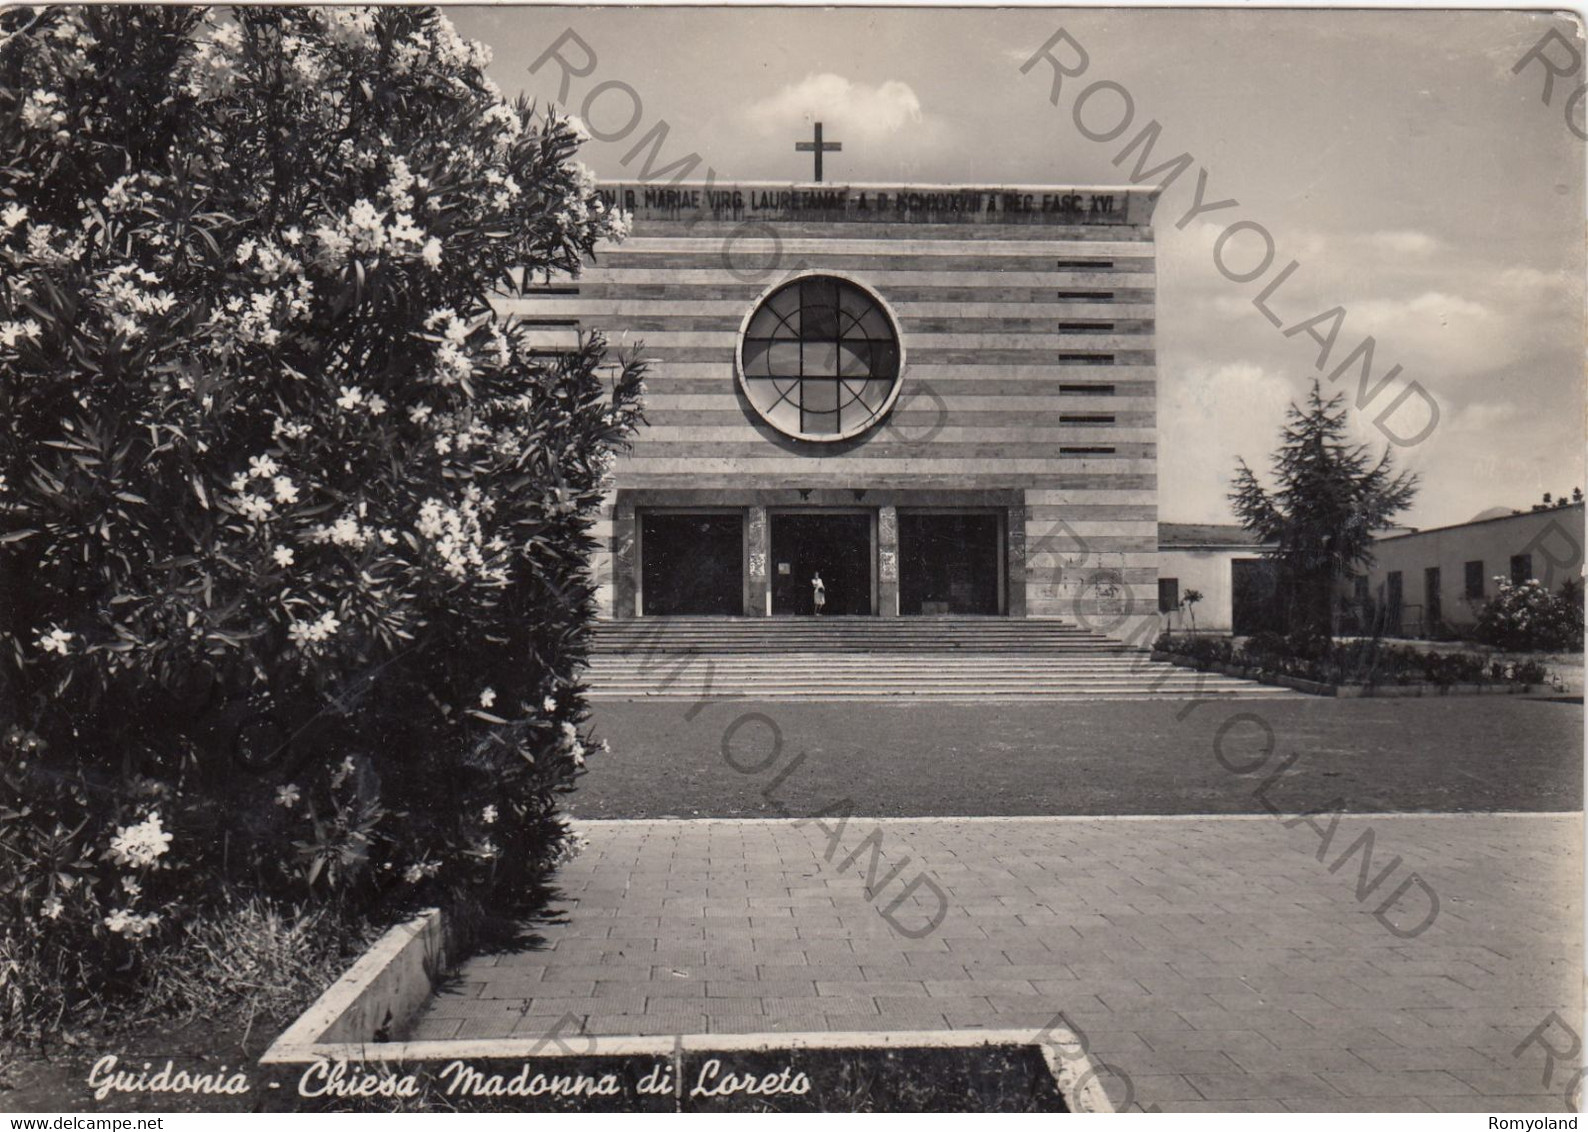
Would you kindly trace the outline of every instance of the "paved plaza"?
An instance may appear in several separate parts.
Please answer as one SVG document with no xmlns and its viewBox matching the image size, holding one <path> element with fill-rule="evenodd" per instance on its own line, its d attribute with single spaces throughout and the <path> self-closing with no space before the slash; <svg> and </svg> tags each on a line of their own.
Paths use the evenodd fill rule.
<svg viewBox="0 0 1588 1132">
<path fill-rule="evenodd" d="M 589 848 L 559 873 L 562 897 L 537 949 L 469 960 L 456 985 L 435 1000 L 411 1037 L 441 1039 L 587 1033 L 600 1035 L 1029 1028 L 1034 1037 L 1060 1013 L 1105 1070 L 1110 1096 L 1152 1109 L 1562 1111 L 1563 1070 L 1546 1090 L 1542 1046 L 1513 1053 L 1550 1014 L 1580 1019 L 1581 816 L 1502 814 L 1348 816 L 1331 833 L 1328 819 L 1288 827 L 1277 817 L 881 819 L 642 821 L 581 822 Z M 1365 871 L 1360 838 L 1371 832 L 1372 865 Z"/>
</svg>

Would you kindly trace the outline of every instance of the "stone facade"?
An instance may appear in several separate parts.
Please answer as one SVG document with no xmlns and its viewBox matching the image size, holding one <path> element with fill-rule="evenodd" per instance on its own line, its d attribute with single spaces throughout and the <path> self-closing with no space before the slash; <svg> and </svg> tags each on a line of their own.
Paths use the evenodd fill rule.
<svg viewBox="0 0 1588 1132">
<path fill-rule="evenodd" d="M 1142 188 L 612 184 L 602 194 L 635 217 L 629 240 L 599 252 L 581 277 L 511 301 L 508 307 L 542 324 L 549 340 L 577 329 L 603 331 L 616 349 L 640 348 L 648 361 L 646 426 L 615 470 L 615 486 L 597 530 L 603 549 L 595 562 L 603 617 L 627 618 L 645 613 L 638 531 L 646 509 L 734 509 L 744 514 L 743 613 L 755 617 L 771 612 L 769 530 L 779 514 L 825 509 L 870 515 L 874 615 L 900 614 L 899 515 L 954 510 L 1000 516 L 999 609 L 1007 617 L 1060 617 L 1124 637 L 1157 626 L 1154 190 Z M 859 435 L 825 444 L 784 435 L 752 407 L 738 378 L 739 342 L 751 311 L 776 288 L 806 272 L 851 280 L 882 300 L 896 322 L 904 360 L 897 399 L 879 422 Z"/>
</svg>

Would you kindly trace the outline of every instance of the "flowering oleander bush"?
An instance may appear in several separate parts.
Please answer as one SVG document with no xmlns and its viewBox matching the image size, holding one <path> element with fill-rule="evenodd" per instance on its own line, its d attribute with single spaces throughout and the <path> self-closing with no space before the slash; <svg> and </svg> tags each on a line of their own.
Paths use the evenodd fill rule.
<svg viewBox="0 0 1588 1132">
<path fill-rule="evenodd" d="M 1476 628 L 1477 640 L 1505 649 L 1520 651 L 1581 651 L 1584 643 L 1584 610 L 1582 585 L 1574 579 L 1568 579 L 1559 591 L 1551 592 L 1535 579 L 1514 585 L 1503 577 L 1497 577 L 1498 591 L 1480 610 Z"/>
<path fill-rule="evenodd" d="M 641 366 L 607 360 L 599 337 L 548 357 L 491 300 L 526 274 L 576 273 L 600 240 L 622 238 L 627 218 L 602 207 L 569 122 L 504 99 L 482 72 L 488 57 L 433 10 L 116 8 L 12 8 L 0 14 L 0 786 L 0 1001 L 38 1017 L 22 968 L 73 970 L 62 986 L 126 976 L 225 888 L 328 901 L 361 916 L 439 900 L 510 913 L 525 906 L 570 842 L 556 807 L 591 753 L 578 671 L 592 609 L 589 529 L 610 464 L 640 418 Z"/>
</svg>

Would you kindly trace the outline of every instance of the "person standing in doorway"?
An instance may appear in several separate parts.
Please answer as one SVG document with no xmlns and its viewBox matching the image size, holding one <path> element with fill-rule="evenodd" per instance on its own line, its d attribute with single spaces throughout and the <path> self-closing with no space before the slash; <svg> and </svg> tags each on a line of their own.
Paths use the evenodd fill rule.
<svg viewBox="0 0 1588 1132">
<path fill-rule="evenodd" d="M 818 615 L 822 613 L 825 603 L 825 585 L 818 570 L 812 577 L 814 615 Z"/>
</svg>

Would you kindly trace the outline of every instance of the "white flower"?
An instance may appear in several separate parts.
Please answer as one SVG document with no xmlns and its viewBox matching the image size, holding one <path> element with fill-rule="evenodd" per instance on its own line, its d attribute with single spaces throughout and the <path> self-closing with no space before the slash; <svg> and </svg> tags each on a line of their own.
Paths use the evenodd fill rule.
<svg viewBox="0 0 1588 1132">
<path fill-rule="evenodd" d="M 498 820 L 498 811 L 496 805 L 487 805 L 482 812 L 481 819 L 483 823 L 488 825 L 493 824 Z"/>
<path fill-rule="evenodd" d="M 563 741 L 569 744 L 575 744 L 578 738 L 577 729 L 573 723 L 568 721 L 563 721 L 560 726 Z"/>
<path fill-rule="evenodd" d="M 487 563 L 482 516 L 489 509 L 481 505 L 477 491 L 465 491 L 465 497 L 454 506 L 448 506 L 435 498 L 428 499 L 421 505 L 415 529 L 421 536 L 430 541 L 446 572 L 459 581 L 466 581 L 473 575 L 494 582 L 506 582 L 505 574 L 500 564 Z"/>
<path fill-rule="evenodd" d="M 33 319 L 29 318 L 21 321 L 9 321 L 0 323 L 0 344 L 8 348 L 14 347 L 19 339 L 36 341 L 41 337 L 42 327 Z"/>
<path fill-rule="evenodd" d="M 312 622 L 293 620 L 289 626 L 289 638 L 302 648 L 320 644 L 332 637 L 341 628 L 341 623 L 330 611 L 326 611 L 319 618 Z"/>
<path fill-rule="evenodd" d="M 420 254 L 421 261 L 433 270 L 440 267 L 442 260 L 442 244 L 438 238 L 430 237 L 425 243 Z"/>
<path fill-rule="evenodd" d="M 475 851 L 481 858 L 488 860 L 496 858 L 499 853 L 499 849 L 490 839 L 486 839 L 479 844 Z"/>
<path fill-rule="evenodd" d="M 290 246 L 296 246 L 301 242 L 302 236 L 301 230 L 295 226 L 291 226 L 283 230 L 281 235 L 284 242 Z"/>
<path fill-rule="evenodd" d="M 277 544 L 272 551 L 272 556 L 276 566 L 284 568 L 293 565 L 295 556 L 293 550 L 289 547 Z"/>
<path fill-rule="evenodd" d="M 63 904 L 59 897 L 52 895 L 44 902 L 40 913 L 46 918 L 52 920 L 56 919 L 62 914 Z"/>
<path fill-rule="evenodd" d="M 109 855 L 119 865 L 140 868 L 152 866 L 166 853 L 173 836 L 163 830 L 157 810 L 141 823 L 119 828 L 109 847 Z"/>
<path fill-rule="evenodd" d="M 542 706 L 543 712 L 548 715 L 555 713 L 557 709 L 557 703 L 554 697 L 548 696 L 544 698 Z"/>
<path fill-rule="evenodd" d="M 47 91 L 31 91 L 23 107 L 22 118 L 24 125 L 31 129 L 52 129 L 64 125 L 66 121 L 66 113 L 59 108 L 60 99 L 55 93 Z"/>
<path fill-rule="evenodd" d="M 357 386 L 340 386 L 341 395 L 336 399 L 336 404 L 345 411 L 352 411 L 362 402 L 363 393 Z"/>
<path fill-rule="evenodd" d="M 570 115 L 566 120 L 567 128 L 577 141 L 581 143 L 589 141 L 592 135 L 580 116 Z"/>
<path fill-rule="evenodd" d="M 159 922 L 159 916 L 152 913 L 141 916 L 123 909 L 115 909 L 109 916 L 105 917 L 103 923 L 111 931 L 118 934 L 124 934 L 133 939 L 139 939 L 151 933 Z"/>
<path fill-rule="evenodd" d="M 496 698 L 496 694 L 494 689 L 487 687 L 481 693 L 479 698 L 481 706 L 487 708 L 493 706 Z"/>
<path fill-rule="evenodd" d="M 4 229 L 9 230 L 16 227 L 28 217 L 28 209 L 24 206 L 18 205 L 13 203 L 0 210 L 0 224 L 4 224 Z"/>
<path fill-rule="evenodd" d="M 300 798 L 300 791 L 296 784 L 289 783 L 278 787 L 276 793 L 275 804 L 289 809 L 296 805 Z"/>
<path fill-rule="evenodd" d="M 440 864 L 429 860 L 424 860 L 408 867 L 404 873 L 404 878 L 407 883 L 414 884 L 428 877 L 434 876 L 440 869 Z"/>
<path fill-rule="evenodd" d="M 53 626 L 49 632 L 40 636 L 37 643 L 42 650 L 48 652 L 55 652 L 63 656 L 68 655 L 70 643 L 75 635 Z"/>
<path fill-rule="evenodd" d="M 418 424 L 423 422 L 432 414 L 433 410 L 431 406 L 425 405 L 419 405 L 410 409 L 408 414 L 411 422 Z"/>
<path fill-rule="evenodd" d="M 134 898 L 142 894 L 142 887 L 132 876 L 122 877 L 121 886 L 128 895 Z"/>
<path fill-rule="evenodd" d="M 269 516 L 273 509 L 273 505 L 269 499 L 263 496 L 250 493 L 245 493 L 236 498 L 235 505 L 239 513 L 249 520 L 255 522 L 262 522 Z"/>
<path fill-rule="evenodd" d="M 298 501 L 297 487 L 289 477 L 283 475 L 274 477 L 272 482 L 276 501 L 285 504 L 290 504 Z"/>
<path fill-rule="evenodd" d="M 378 395 L 371 395 L 366 402 L 366 406 L 369 412 L 373 416 L 380 416 L 386 411 L 387 405 L 386 401 Z"/>
<path fill-rule="evenodd" d="M 277 474 L 279 467 L 271 456 L 266 454 L 249 458 L 250 469 L 249 474 L 251 478 L 268 478 Z"/>
</svg>

